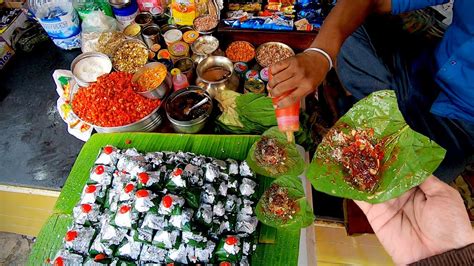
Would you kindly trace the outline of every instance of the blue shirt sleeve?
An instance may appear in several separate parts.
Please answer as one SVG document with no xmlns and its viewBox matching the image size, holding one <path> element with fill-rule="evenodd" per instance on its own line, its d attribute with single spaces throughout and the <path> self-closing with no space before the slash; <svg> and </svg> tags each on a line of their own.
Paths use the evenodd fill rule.
<svg viewBox="0 0 474 266">
<path fill-rule="evenodd" d="M 434 6 L 447 3 L 450 0 L 391 0 L 391 4 L 392 12 L 394 15 L 411 11 L 424 8 L 431 6 Z"/>
</svg>

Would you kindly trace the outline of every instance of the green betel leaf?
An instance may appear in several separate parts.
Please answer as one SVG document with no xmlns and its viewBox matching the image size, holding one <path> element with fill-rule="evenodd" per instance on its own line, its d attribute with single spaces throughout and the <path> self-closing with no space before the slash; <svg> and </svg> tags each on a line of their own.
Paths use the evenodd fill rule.
<svg viewBox="0 0 474 266">
<path fill-rule="evenodd" d="M 412 188 L 420 184 L 435 171 L 445 156 L 445 150 L 427 137 L 420 134 L 410 128 L 406 123 L 398 107 L 394 91 L 379 91 L 372 94 L 360 101 L 351 108 L 348 113 L 341 118 L 326 136 L 319 146 L 308 170 L 307 176 L 316 190 L 332 195 L 352 199 L 365 201 L 371 203 L 380 203 L 397 197 Z M 333 149 L 330 143 L 331 132 L 335 130 L 349 132 L 353 129 L 373 129 L 375 139 L 384 142 L 383 147 L 384 155 L 379 172 L 380 182 L 373 192 L 359 191 L 344 180 L 345 172 L 342 165 L 334 160 L 331 155 Z"/>
<path fill-rule="evenodd" d="M 262 137 L 259 141 L 265 138 L 270 138 L 275 139 L 280 147 L 283 147 L 286 153 L 286 159 L 284 160 L 284 164 L 278 166 L 272 165 L 263 165 L 259 163 L 256 159 L 256 150 L 258 145 L 258 141 L 252 145 L 246 160 L 251 169 L 258 174 L 269 177 L 273 177 L 276 178 L 285 175 L 298 176 L 304 171 L 305 167 L 304 160 L 300 154 L 297 149 L 296 144 L 292 143 L 288 143 L 286 137 L 283 133 L 278 130 L 278 127 L 272 127 L 263 133 Z"/>
<path fill-rule="evenodd" d="M 271 184 L 270 189 L 275 185 L 286 191 L 289 199 L 295 202 L 295 213 L 289 218 L 284 215 L 285 218 L 269 212 L 265 206 L 268 206 L 269 201 L 268 196 L 270 193 L 268 189 L 262 196 L 257 205 L 256 209 L 256 213 L 258 220 L 267 225 L 275 228 L 294 229 L 298 229 L 306 227 L 312 224 L 315 218 L 312 209 L 306 199 L 302 183 L 298 177 L 290 176 L 284 176 L 277 179 Z"/>
<path fill-rule="evenodd" d="M 277 125 L 276 117 L 275 112 L 271 98 L 264 95 L 259 94 L 247 93 L 248 94 L 241 95 L 236 98 L 236 109 L 242 120 L 242 117 L 249 121 L 250 123 L 254 123 L 266 128 L 271 127 Z M 244 124 L 246 122 L 242 121 Z"/>
</svg>

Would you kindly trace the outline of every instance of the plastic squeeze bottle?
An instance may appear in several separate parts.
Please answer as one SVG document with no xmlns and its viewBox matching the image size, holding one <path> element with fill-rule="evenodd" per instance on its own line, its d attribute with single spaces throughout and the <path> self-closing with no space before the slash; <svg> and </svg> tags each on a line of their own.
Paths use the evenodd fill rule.
<svg viewBox="0 0 474 266">
<path fill-rule="evenodd" d="M 172 79 L 174 91 L 179 91 L 177 90 L 183 89 L 189 87 L 189 83 L 187 79 L 186 75 L 182 74 L 180 70 L 176 68 L 175 68 L 171 70 L 171 73 L 173 77 Z"/>
<path fill-rule="evenodd" d="M 300 100 L 298 102 L 288 107 L 282 108 L 277 108 L 276 106 L 275 112 L 277 120 L 278 127 L 281 132 L 285 133 L 287 138 L 288 142 L 295 142 L 294 133 L 295 132 L 299 131 L 299 120 L 300 104 Z M 278 97 L 272 98 L 273 105 L 275 106 L 283 99 L 289 95 L 293 91 L 290 91 Z M 269 71 L 269 81 L 273 77 Z"/>
</svg>

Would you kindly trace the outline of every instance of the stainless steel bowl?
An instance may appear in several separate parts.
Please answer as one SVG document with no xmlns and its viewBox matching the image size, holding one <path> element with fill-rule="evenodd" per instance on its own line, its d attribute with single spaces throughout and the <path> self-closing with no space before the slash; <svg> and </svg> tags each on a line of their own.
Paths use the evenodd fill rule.
<svg viewBox="0 0 474 266">
<path fill-rule="evenodd" d="M 215 27 L 210 29 L 206 31 L 199 31 L 194 25 L 194 21 L 193 22 L 193 29 L 199 33 L 201 35 L 210 35 L 215 32 L 219 24 L 219 20 L 217 18 L 217 23 Z M 209 15 L 201 15 L 203 16 L 196 17 L 194 20 L 195 20 L 205 16 L 211 16 Z"/>
<path fill-rule="evenodd" d="M 105 60 L 109 62 L 111 62 L 110 63 L 112 67 L 112 62 L 108 56 L 102 53 L 96 52 L 87 52 L 81 54 L 74 59 L 71 64 L 71 71 L 77 84 L 82 87 L 87 87 L 93 82 L 88 82 L 81 79 L 74 74 L 74 70 L 78 62 L 86 58 L 95 57 L 97 57 Z M 108 71 L 109 74 L 112 69 L 112 68 Z"/>
<path fill-rule="evenodd" d="M 137 90 L 137 93 L 147 98 L 152 99 L 162 99 L 167 95 L 171 88 L 172 84 L 172 80 L 171 76 L 168 72 L 167 75 L 164 81 L 157 87 L 153 89 L 143 92 L 138 92 Z M 157 67 L 161 65 L 165 67 L 166 69 L 166 66 L 161 63 L 157 62 L 153 62 L 147 64 L 141 68 L 133 75 L 132 79 L 132 83 L 137 83 L 138 78 L 147 70 L 150 69 Z"/>
<path fill-rule="evenodd" d="M 94 125 L 93 126 L 98 133 L 105 133 L 128 132 L 150 132 L 156 129 L 162 122 L 162 118 L 159 112 L 160 106 L 153 110 L 150 114 L 138 121 L 127 125 L 115 127 L 102 127 Z"/>
<path fill-rule="evenodd" d="M 255 58 L 258 64 L 264 68 L 264 67 L 268 67 L 271 65 L 262 64 L 258 58 L 259 58 L 259 54 L 263 52 L 261 51 L 266 47 L 271 45 L 276 47 L 280 50 L 288 50 L 294 57 L 295 53 L 294 50 L 289 46 L 283 43 L 279 42 L 268 42 L 262 44 L 256 49 Z M 275 62 L 273 63 L 279 62 L 275 60 Z"/>
<path fill-rule="evenodd" d="M 131 0 L 108 0 L 109 4 L 113 7 L 118 9 L 123 8 L 127 6 L 131 3 Z"/>
<path fill-rule="evenodd" d="M 150 132 L 155 130 L 162 122 L 162 118 L 159 112 L 160 108 L 161 108 L 162 104 L 161 104 L 156 108 L 148 115 L 138 121 L 127 125 L 114 127 L 103 127 L 95 125 L 85 121 L 75 114 L 72 108 L 72 113 L 79 119 L 85 123 L 92 125 L 97 132 L 102 133 L 130 132 Z M 76 84 L 71 91 L 70 100 L 71 102 L 77 92 L 81 88 Z"/>
<path fill-rule="evenodd" d="M 199 132 L 203 129 L 211 113 L 212 113 L 213 105 L 212 99 L 207 92 L 200 88 L 196 86 L 191 86 L 186 89 L 179 90 L 171 94 L 166 103 L 165 108 L 166 114 L 176 132 L 190 134 Z M 207 112 L 199 117 L 193 120 L 187 121 L 182 121 L 174 119 L 170 115 L 171 102 L 179 96 L 183 96 L 192 93 L 198 93 L 203 95 L 208 98 L 211 106 Z"/>
<path fill-rule="evenodd" d="M 195 63 L 198 64 L 210 55 L 214 53 L 219 47 L 219 40 L 211 35 L 206 35 L 208 36 L 201 36 L 191 45 L 191 49 L 193 52 L 192 58 Z M 207 49 L 202 49 L 205 48 Z"/>
</svg>

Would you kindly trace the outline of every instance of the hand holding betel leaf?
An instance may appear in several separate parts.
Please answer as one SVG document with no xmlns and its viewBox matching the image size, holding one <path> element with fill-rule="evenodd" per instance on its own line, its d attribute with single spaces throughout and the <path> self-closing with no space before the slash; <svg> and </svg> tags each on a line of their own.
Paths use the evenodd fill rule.
<svg viewBox="0 0 474 266">
<path fill-rule="evenodd" d="M 396 97 L 394 91 L 379 91 L 370 95 L 353 106 L 336 124 L 327 134 L 319 146 L 308 170 L 307 176 L 316 190 L 332 195 L 352 199 L 361 200 L 371 203 L 380 203 L 399 196 L 410 189 L 420 184 L 435 171 L 445 156 L 445 150 L 433 141 L 411 129 L 406 123 L 398 108 Z"/>
</svg>

